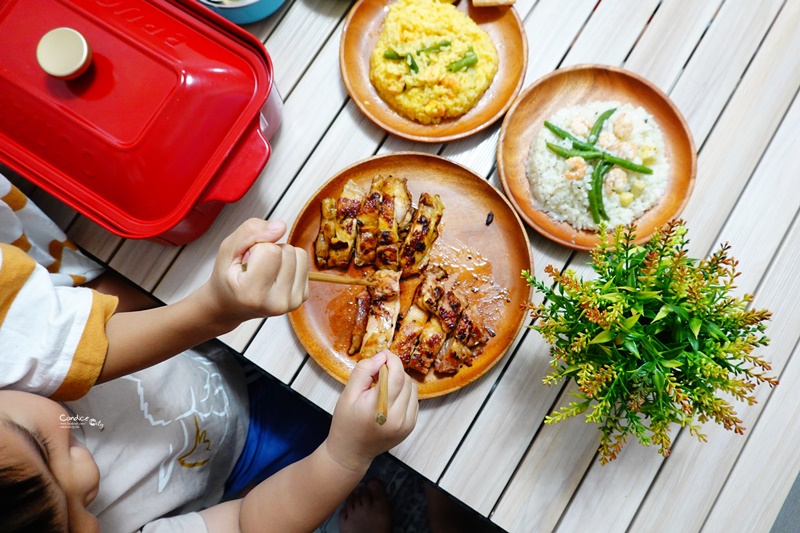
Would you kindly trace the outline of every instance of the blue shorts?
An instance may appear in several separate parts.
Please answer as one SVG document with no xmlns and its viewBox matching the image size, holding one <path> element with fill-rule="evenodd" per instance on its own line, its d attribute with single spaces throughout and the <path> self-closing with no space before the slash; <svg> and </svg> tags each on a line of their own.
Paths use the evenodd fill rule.
<svg viewBox="0 0 800 533">
<path fill-rule="evenodd" d="M 287 466 L 309 455 L 325 440 L 330 427 L 330 415 L 309 403 L 286 386 L 274 379 L 262 376 L 248 384 L 250 423 L 244 448 L 231 474 L 226 482 L 224 500 L 240 498 L 252 487 Z"/>
</svg>

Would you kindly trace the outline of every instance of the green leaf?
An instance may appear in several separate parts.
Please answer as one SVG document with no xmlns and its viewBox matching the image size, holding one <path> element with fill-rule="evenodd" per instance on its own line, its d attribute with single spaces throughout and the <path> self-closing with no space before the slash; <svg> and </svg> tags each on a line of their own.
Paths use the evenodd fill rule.
<svg viewBox="0 0 800 533">
<path fill-rule="evenodd" d="M 668 305 L 669 304 L 664 304 L 659 311 L 655 317 L 656 318 L 653 318 L 652 322 L 656 322 L 664 318 L 670 313 L 671 309 L 672 306 Z"/>
<path fill-rule="evenodd" d="M 599 344 L 608 342 L 616 338 L 616 333 L 610 330 L 604 330 L 592 339 L 589 344 Z"/>
<path fill-rule="evenodd" d="M 683 365 L 682 361 L 681 361 L 677 359 L 668 359 L 670 360 L 665 360 L 661 362 L 661 365 L 666 368 L 674 368 L 679 367 Z"/>
<path fill-rule="evenodd" d="M 674 305 L 670 305 L 671 310 L 679 317 L 684 321 L 689 322 L 690 318 L 688 311 L 682 307 Z"/>
<path fill-rule="evenodd" d="M 696 337 L 691 336 L 687 338 L 687 341 L 693 350 L 694 352 L 698 352 L 699 348 L 699 342 L 697 337 Z"/>
<path fill-rule="evenodd" d="M 665 377 L 663 373 L 659 370 L 655 370 L 653 374 L 653 381 L 657 391 L 658 391 L 659 395 L 663 394 L 665 382 Z"/>
<path fill-rule="evenodd" d="M 631 317 L 625 319 L 622 323 L 622 327 L 626 330 L 630 330 L 638 321 L 640 317 L 640 313 L 633 312 Z"/>
<path fill-rule="evenodd" d="M 630 339 L 623 340 L 623 347 L 637 358 L 641 358 L 639 352 L 637 343 Z"/>
<path fill-rule="evenodd" d="M 669 360 L 673 359 L 678 356 L 684 352 L 684 346 L 682 345 L 677 347 L 665 350 L 661 354 L 663 359 Z"/>
<path fill-rule="evenodd" d="M 698 317 L 694 317 L 689 320 L 689 325 L 690 329 L 695 337 L 698 337 L 701 325 L 702 325 L 702 320 Z"/>
<path fill-rule="evenodd" d="M 644 299 L 660 299 L 660 295 L 661 295 L 660 291 L 638 291 L 636 294 L 637 298 L 641 300 Z"/>
<path fill-rule="evenodd" d="M 572 375 L 576 373 L 580 368 L 578 365 L 569 365 L 559 372 L 562 377 L 567 377 Z"/>
<path fill-rule="evenodd" d="M 719 340 L 728 340 L 726 335 L 717 325 L 712 322 L 704 322 L 700 328 L 708 333 L 713 337 Z"/>
<path fill-rule="evenodd" d="M 614 293 L 603 294 L 599 297 L 601 298 L 614 303 L 624 301 L 624 297 L 622 294 L 614 292 Z"/>
</svg>

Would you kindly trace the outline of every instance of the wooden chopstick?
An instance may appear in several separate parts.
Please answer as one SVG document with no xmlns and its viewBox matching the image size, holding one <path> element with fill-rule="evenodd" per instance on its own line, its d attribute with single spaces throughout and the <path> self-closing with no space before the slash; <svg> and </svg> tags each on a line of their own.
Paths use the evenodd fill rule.
<svg viewBox="0 0 800 533">
<path fill-rule="evenodd" d="M 309 281 L 315 281 L 332 283 L 356 285 L 375 286 L 376 282 L 368 278 L 357 278 L 322 272 L 308 271 L 308 277 Z"/>
<path fill-rule="evenodd" d="M 387 419 L 388 395 L 388 368 L 386 364 L 384 364 L 380 367 L 377 388 L 378 386 L 378 404 L 376 416 L 376 421 L 379 425 L 383 425 Z"/>
</svg>

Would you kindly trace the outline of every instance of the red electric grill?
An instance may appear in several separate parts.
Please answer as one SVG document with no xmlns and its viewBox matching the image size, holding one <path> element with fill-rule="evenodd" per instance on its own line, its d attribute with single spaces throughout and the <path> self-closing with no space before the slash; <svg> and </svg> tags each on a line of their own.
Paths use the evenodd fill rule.
<svg viewBox="0 0 800 533">
<path fill-rule="evenodd" d="M 225 203 L 236 201 L 250 188 L 271 155 L 268 140 L 280 121 L 280 97 L 273 85 L 271 61 L 263 46 L 256 38 L 191 0 L 7 0 L 0 5 L 0 31 L 6 44 L 0 62 L 0 160 L 38 186 L 113 233 L 128 238 L 151 239 L 168 244 L 184 244 L 198 237 L 208 228 Z M 37 62 L 36 46 L 44 34 L 57 27 L 71 27 L 83 36 L 93 51 L 90 68 L 73 80 L 63 80 L 47 74 Z"/>
</svg>

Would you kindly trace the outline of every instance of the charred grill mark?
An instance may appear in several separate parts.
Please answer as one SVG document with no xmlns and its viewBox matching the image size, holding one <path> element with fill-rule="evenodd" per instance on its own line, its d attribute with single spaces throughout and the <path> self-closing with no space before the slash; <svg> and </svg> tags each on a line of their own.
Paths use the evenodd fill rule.
<svg viewBox="0 0 800 533">
<path fill-rule="evenodd" d="M 357 219 L 358 231 L 355 255 L 355 264 L 358 266 L 370 265 L 374 263 L 377 244 L 378 220 L 378 214 L 381 203 L 381 192 L 375 188 L 380 186 L 381 181 L 379 177 L 373 180 L 372 191 L 365 199 L 359 211 Z"/>
<path fill-rule="evenodd" d="M 337 202 L 335 198 L 326 198 L 321 201 L 320 210 L 321 219 L 319 230 L 315 244 L 315 262 L 318 268 L 323 268 L 327 267 L 330 250 L 330 245 L 335 236 L 336 226 L 336 218 L 337 214 L 336 205 Z"/>
<path fill-rule="evenodd" d="M 364 289 L 356 298 L 356 311 L 355 322 L 351 338 L 351 343 L 347 354 L 353 355 L 358 352 L 361 348 L 366 329 L 371 301 L 371 297 L 368 290 Z"/>
<path fill-rule="evenodd" d="M 452 291 L 447 291 L 444 295 L 437 310 L 437 315 L 441 320 L 446 331 L 451 331 L 456 327 L 464 305 L 462 300 Z"/>
<path fill-rule="evenodd" d="M 400 266 L 403 272 L 403 278 L 418 273 L 427 263 L 431 249 L 438 236 L 438 226 L 444 210 L 444 205 L 438 195 L 431 195 L 423 192 L 420 197 L 418 207 L 414 214 L 408 234 L 400 250 Z"/>
<path fill-rule="evenodd" d="M 357 216 L 361 206 L 361 201 L 357 199 L 347 198 L 340 198 L 337 205 L 337 213 L 340 218 L 354 218 Z"/>
</svg>

